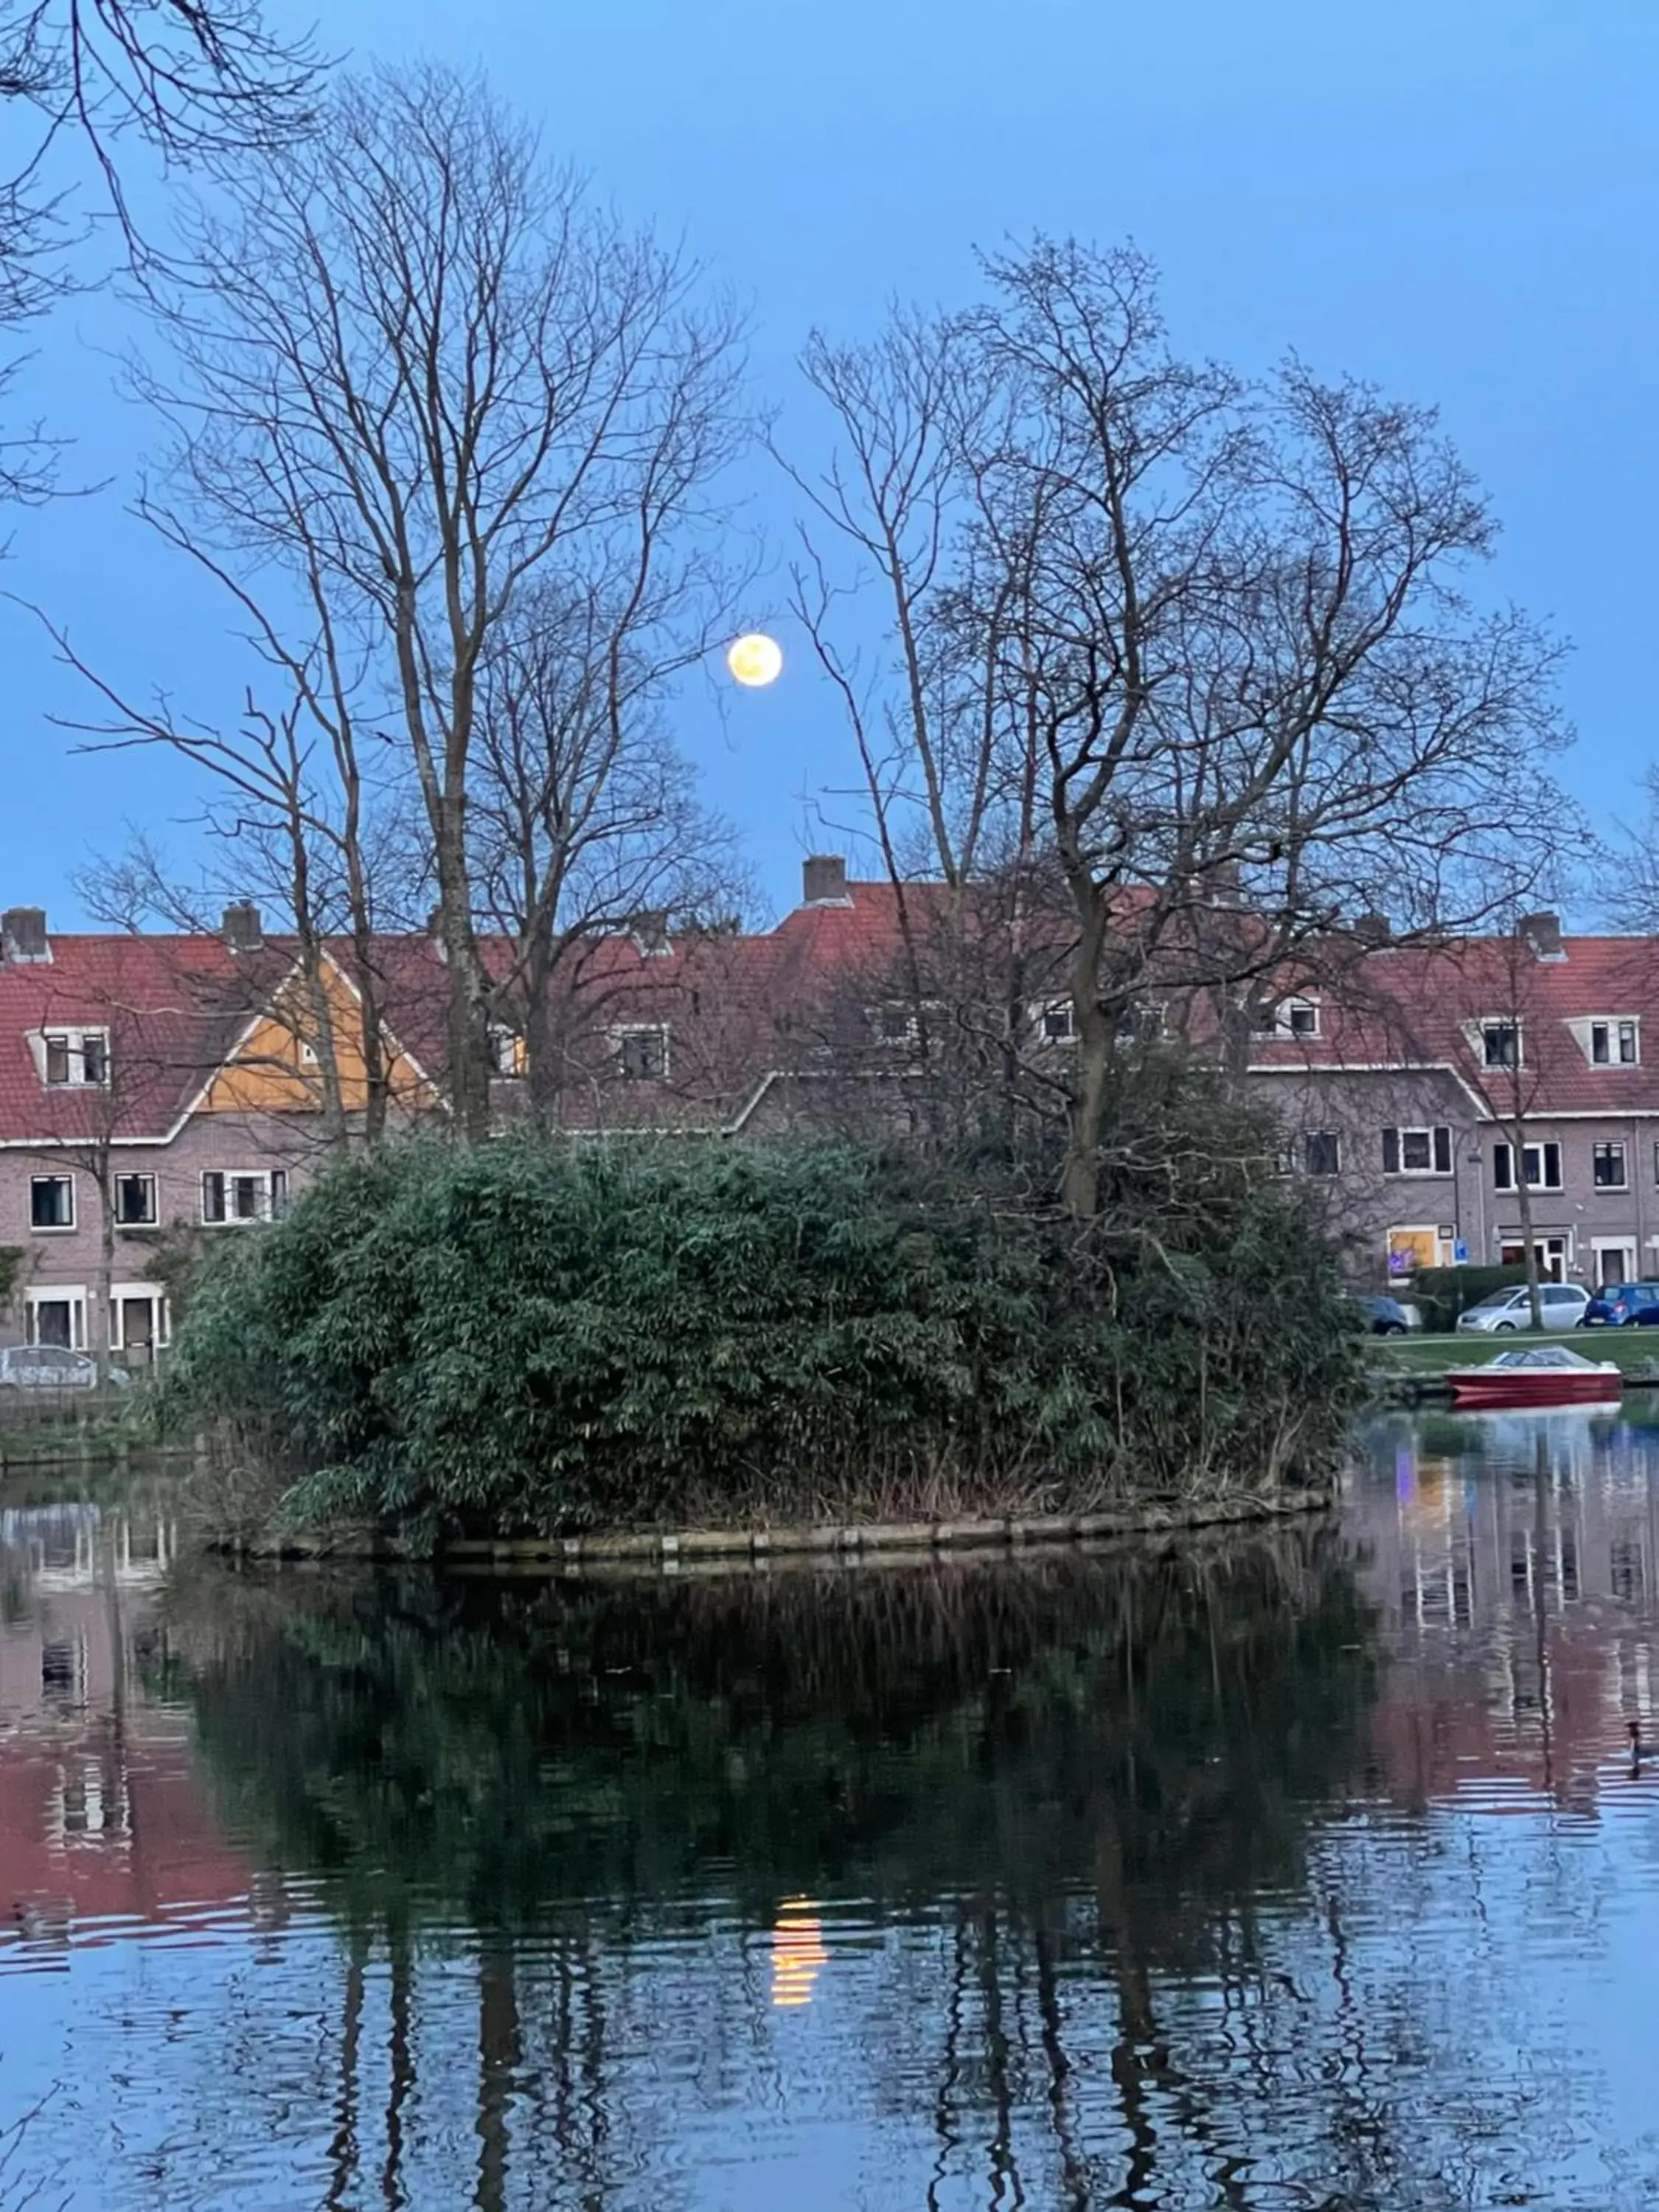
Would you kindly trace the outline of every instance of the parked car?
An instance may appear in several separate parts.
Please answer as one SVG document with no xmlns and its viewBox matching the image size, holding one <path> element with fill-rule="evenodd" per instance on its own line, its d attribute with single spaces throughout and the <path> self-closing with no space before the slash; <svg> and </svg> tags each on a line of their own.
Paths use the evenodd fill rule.
<svg viewBox="0 0 1659 2212">
<path fill-rule="evenodd" d="M 1607 1285 L 1590 1299 L 1582 1323 L 1587 1328 L 1602 1326 L 1615 1327 L 1659 1326 L 1659 1282 L 1649 1281 Z"/>
<path fill-rule="evenodd" d="M 1403 1334 L 1421 1325 L 1421 1317 L 1417 1310 L 1388 1296 L 1355 1295 L 1351 1302 L 1363 1327 L 1370 1334 L 1383 1336 Z"/>
<path fill-rule="evenodd" d="M 1494 1291 L 1459 1315 L 1455 1326 L 1457 1333 L 1507 1333 L 1532 1328 L 1529 1294 L 1525 1285 Z M 1544 1330 L 1565 1331 L 1579 1326 L 1589 1304 L 1589 1293 L 1580 1285 L 1546 1283 L 1539 1289 Z"/>
<path fill-rule="evenodd" d="M 0 1349 L 0 1388 L 29 1388 L 69 1389 L 94 1387 L 98 1382 L 97 1361 L 85 1353 L 54 1346 L 15 1346 Z M 111 1367 L 110 1382 L 125 1386 L 131 1378 L 123 1368 Z"/>
</svg>

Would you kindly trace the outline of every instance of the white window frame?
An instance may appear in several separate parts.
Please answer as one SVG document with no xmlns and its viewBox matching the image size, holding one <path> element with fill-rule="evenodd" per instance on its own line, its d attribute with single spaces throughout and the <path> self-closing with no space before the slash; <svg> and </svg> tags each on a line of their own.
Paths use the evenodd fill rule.
<svg viewBox="0 0 1659 2212">
<path fill-rule="evenodd" d="M 70 1310 L 70 1349 L 79 1352 L 87 1351 L 87 1290 L 84 1285 L 37 1285 L 25 1288 L 26 1344 L 33 1347 L 42 1341 L 39 1334 L 38 1311 L 41 1305 L 67 1303 Z"/>
<path fill-rule="evenodd" d="M 1524 1024 L 1521 1018 L 1508 1016 L 1483 1017 L 1474 1025 L 1476 1044 L 1480 1053 L 1483 1071 L 1489 1073 L 1507 1073 L 1526 1066 L 1526 1053 Z M 1515 1038 L 1515 1054 L 1513 1060 L 1494 1060 L 1490 1055 L 1487 1042 L 1489 1033 L 1495 1030 L 1509 1030 Z"/>
<path fill-rule="evenodd" d="M 164 1291 L 153 1281 L 134 1283 L 112 1283 L 111 1286 L 110 1342 L 112 1351 L 124 1352 L 128 1348 L 125 1338 L 123 1304 L 129 1300 L 148 1301 L 153 1308 L 155 1333 L 153 1341 L 156 1349 L 167 1349 L 171 1340 L 169 1302 Z"/>
<path fill-rule="evenodd" d="M 1385 1165 L 1382 1172 L 1388 1180 L 1450 1180 L 1455 1176 L 1456 1166 L 1456 1133 L 1450 1125 L 1392 1125 L 1398 1149 L 1398 1165 L 1391 1170 Z M 1428 1141 L 1430 1165 L 1424 1169 L 1407 1166 L 1405 1157 L 1407 1139 L 1424 1136 Z M 1448 1165 L 1443 1169 L 1434 1166 L 1436 1134 L 1443 1128 L 1447 1133 Z"/>
<path fill-rule="evenodd" d="M 63 1236 L 74 1233 L 78 1225 L 78 1200 L 77 1178 L 72 1171 L 65 1170 L 32 1174 L 30 1177 L 30 1229 L 32 1234 L 40 1236 Z M 38 1225 L 34 1219 L 33 1194 L 36 1188 L 47 1183 L 66 1183 L 70 1193 L 69 1218 L 67 1222 Z"/>
<path fill-rule="evenodd" d="M 1629 1148 L 1623 1139 L 1592 1141 L 1592 1188 L 1596 1191 L 1616 1193 L 1627 1192 L 1630 1188 Z M 1621 1173 L 1620 1180 L 1616 1182 L 1603 1182 L 1596 1171 L 1598 1154 L 1616 1152 L 1620 1157 Z"/>
<path fill-rule="evenodd" d="M 280 1177 L 285 1200 L 288 1194 L 288 1170 L 282 1168 L 263 1169 L 227 1168 L 200 1170 L 198 1180 L 198 1219 L 201 1225 L 210 1228 L 246 1228 L 279 1218 L 274 1206 L 275 1184 Z M 261 1208 L 250 1216 L 229 1211 L 230 1185 L 248 1179 L 264 1187 Z M 206 1208 L 206 1182 L 210 1176 L 219 1176 L 223 1187 L 222 1194 L 226 1206 L 226 1212 L 220 1218 L 210 1217 Z"/>
<path fill-rule="evenodd" d="M 619 1079 L 630 1082 L 666 1082 L 670 1076 L 672 1048 L 670 1024 L 662 1022 L 613 1024 L 609 1034 L 617 1060 Z M 649 1075 L 629 1075 L 625 1066 L 625 1042 L 629 1037 L 641 1035 L 655 1036 L 661 1041 L 661 1066 L 658 1073 Z"/>
<path fill-rule="evenodd" d="M 1115 1030 L 1115 1042 L 1119 1043 L 1150 1043 L 1162 1042 L 1166 1035 L 1167 1004 L 1164 1000 L 1146 1000 L 1131 1001 L 1121 1010 Z"/>
<path fill-rule="evenodd" d="M 1616 1250 L 1623 1255 L 1626 1265 L 1626 1282 L 1640 1279 L 1638 1242 L 1634 1236 L 1590 1237 L 1591 1269 L 1594 1286 L 1598 1289 L 1602 1287 L 1601 1261 L 1604 1254 Z"/>
<path fill-rule="evenodd" d="M 1037 1010 L 1036 1024 L 1039 1041 L 1045 1045 L 1056 1047 L 1074 1045 L 1078 1040 L 1074 1005 L 1070 998 L 1045 1001 Z M 1057 1018 L 1063 1018 L 1065 1027 L 1058 1032 L 1049 1030 L 1048 1023 Z"/>
<path fill-rule="evenodd" d="M 1316 997 L 1296 994 L 1279 1001 L 1271 1011 L 1271 1026 L 1264 1020 L 1261 1033 L 1270 1034 L 1281 1040 L 1300 1042 L 1319 1040 L 1322 1032 L 1322 1001 Z M 1296 1023 L 1297 1015 L 1311 1015 L 1311 1025 L 1297 1030 Z"/>
<path fill-rule="evenodd" d="M 1340 1178 L 1342 1173 L 1342 1139 L 1339 1130 L 1304 1131 L 1302 1138 L 1302 1165 L 1304 1174 L 1321 1181 L 1329 1181 Z M 1310 1148 L 1316 1139 L 1328 1140 L 1334 1148 L 1334 1164 L 1328 1170 L 1316 1170 L 1311 1167 Z"/>
<path fill-rule="evenodd" d="M 96 1025 L 53 1025 L 39 1032 L 36 1045 L 40 1080 L 46 1089 L 108 1089 L 110 1076 L 110 1036 L 107 1028 Z M 102 1073 L 96 1080 L 88 1080 L 85 1072 L 85 1049 L 88 1040 L 96 1040 L 102 1047 Z M 61 1044 L 64 1049 L 68 1073 L 62 1079 L 53 1079 L 49 1073 L 49 1054 L 53 1046 Z"/>
<path fill-rule="evenodd" d="M 1641 1028 L 1640 1017 L 1608 1015 L 1590 1018 L 1586 1025 L 1586 1055 L 1591 1066 L 1611 1068 L 1641 1066 Z M 1599 1031 L 1607 1045 L 1607 1057 L 1598 1058 L 1595 1048 Z M 1627 1031 L 1632 1049 L 1628 1058 L 1622 1048 Z"/>
<path fill-rule="evenodd" d="M 160 1197 L 158 1176 L 153 1171 L 130 1170 L 118 1170 L 112 1179 L 115 1187 L 116 1209 L 115 1226 L 122 1234 L 160 1228 Z M 137 1221 L 123 1219 L 119 1212 L 119 1186 L 127 1182 L 140 1182 L 149 1185 L 151 1202 L 150 1214 L 147 1219 Z"/>
<path fill-rule="evenodd" d="M 1562 1145 L 1556 1139 L 1538 1139 L 1530 1141 L 1522 1148 L 1522 1173 L 1527 1176 L 1526 1188 L 1529 1193 L 1558 1193 L 1565 1189 L 1565 1164 Z M 1493 1188 L 1498 1191 L 1512 1191 L 1518 1188 L 1515 1176 L 1515 1146 L 1508 1139 L 1493 1139 Z M 1546 1152 L 1552 1148 L 1555 1151 L 1559 1174 L 1557 1181 L 1535 1180 L 1527 1174 L 1526 1154 L 1536 1151 L 1539 1154 L 1539 1170 L 1541 1178 L 1547 1165 Z M 1510 1181 L 1506 1183 L 1498 1182 L 1497 1176 L 1497 1155 L 1499 1146 L 1506 1150 L 1510 1157 Z"/>
</svg>

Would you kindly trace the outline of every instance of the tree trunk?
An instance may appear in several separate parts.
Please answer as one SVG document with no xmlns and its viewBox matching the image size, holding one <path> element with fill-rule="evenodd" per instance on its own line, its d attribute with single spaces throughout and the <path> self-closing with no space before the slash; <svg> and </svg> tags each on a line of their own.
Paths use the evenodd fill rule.
<svg viewBox="0 0 1659 2212">
<path fill-rule="evenodd" d="M 1520 1215 L 1530 1327 L 1536 1332 L 1543 1326 L 1539 1267 L 1531 1199 L 1525 1164 L 1525 1123 L 1516 1122 L 1511 1133 L 1518 1206 Z"/>
<path fill-rule="evenodd" d="M 465 1144 L 482 1142 L 490 1134 L 490 1114 L 487 981 L 472 922 L 470 877 L 463 843 L 460 808 L 446 805 L 441 811 L 435 854 L 439 883 L 441 937 L 448 973 L 447 1041 L 453 1133 Z"/>
<path fill-rule="evenodd" d="M 113 1202 L 113 1176 L 106 1159 L 94 1178 L 100 1203 L 100 1250 L 94 1294 L 95 1314 L 89 1324 L 88 1334 L 95 1356 L 100 1384 L 108 1384 L 112 1368 L 114 1335 L 112 1305 L 115 1235 L 115 1211 Z"/>
</svg>

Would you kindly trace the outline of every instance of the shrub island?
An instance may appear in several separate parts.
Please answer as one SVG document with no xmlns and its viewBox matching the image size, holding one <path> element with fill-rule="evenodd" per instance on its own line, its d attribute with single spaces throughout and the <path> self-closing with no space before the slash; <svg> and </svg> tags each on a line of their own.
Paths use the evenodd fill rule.
<svg viewBox="0 0 1659 2212">
<path fill-rule="evenodd" d="M 257 1543 L 345 1523 L 427 1549 L 453 1538 L 1057 1514 L 1245 1495 L 1262 1501 L 1328 1480 L 1362 1385 L 1358 1341 L 1344 1315 L 1334 1261 L 1250 1123 L 1218 1142 L 1218 1102 L 1194 1099 L 1182 1130 L 1115 1146 L 1098 1218 L 1082 1224 L 1053 1206 L 1053 1179 L 1000 1160 L 823 1141 L 771 1147 L 517 1137 L 466 1149 L 424 1141 L 343 1158 L 281 1220 L 212 1254 L 192 1291 L 158 1404 L 166 1425 L 210 1438 L 210 1508 L 222 1538 Z"/>
</svg>

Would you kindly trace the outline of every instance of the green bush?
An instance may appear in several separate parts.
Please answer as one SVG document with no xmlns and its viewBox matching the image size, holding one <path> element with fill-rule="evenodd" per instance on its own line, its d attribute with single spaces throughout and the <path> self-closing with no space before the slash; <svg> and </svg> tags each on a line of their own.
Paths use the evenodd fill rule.
<svg viewBox="0 0 1659 2212">
<path fill-rule="evenodd" d="M 1193 1096 L 1184 1135 L 1155 1113 L 1119 1133 L 1103 1223 L 1086 1236 L 982 1162 L 971 1171 L 844 1146 L 760 1148 L 504 1141 L 464 1152 L 428 1143 L 343 1161 L 279 1224 L 242 1243 L 204 1278 L 175 1346 L 167 1395 L 175 1419 L 224 1425 L 299 1476 L 288 1510 L 302 1517 L 366 1516 L 419 1533 L 675 1524 L 758 1513 L 797 1521 L 826 1513 L 1073 1508 L 1115 1495 L 1280 1480 L 1327 1462 L 1354 1393 L 1357 1359 L 1328 1260 L 1291 1192 L 1265 1171 L 1257 1128 L 1242 1119 L 1218 1142 L 1218 1102 Z"/>
</svg>

